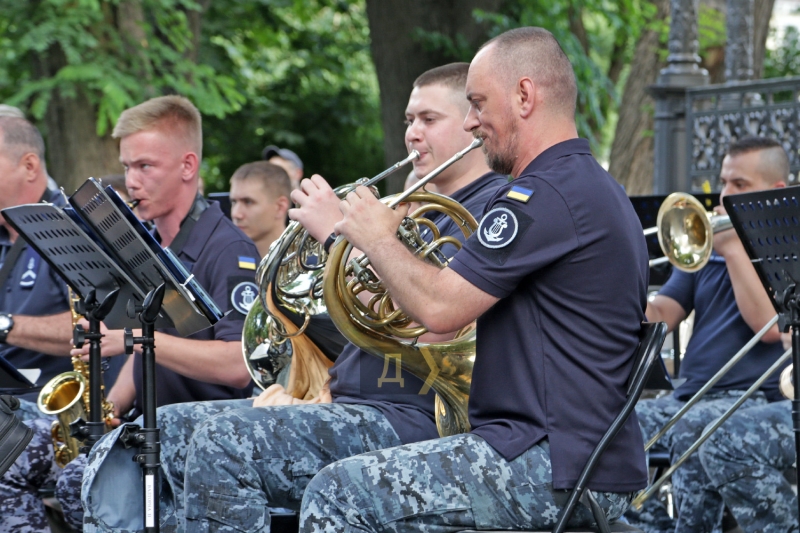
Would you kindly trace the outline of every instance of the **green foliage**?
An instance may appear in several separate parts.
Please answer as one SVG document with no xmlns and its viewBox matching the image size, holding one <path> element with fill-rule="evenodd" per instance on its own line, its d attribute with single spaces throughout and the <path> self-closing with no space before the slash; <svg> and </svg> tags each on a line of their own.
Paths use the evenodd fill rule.
<svg viewBox="0 0 800 533">
<path fill-rule="evenodd" d="M 205 62 L 214 65 L 226 65 L 223 70 L 235 72 L 247 101 L 241 110 L 221 120 L 212 118 L 206 122 L 207 167 L 205 175 L 208 190 L 227 190 L 227 179 L 239 165 L 259 158 L 264 145 L 273 144 L 294 149 L 304 162 L 305 174 L 320 173 L 333 183 L 345 183 L 379 172 L 383 164 L 382 135 L 377 79 L 369 52 L 369 31 L 364 1 L 336 2 L 322 0 L 272 1 L 256 2 L 214 2 L 206 16 L 204 31 L 209 37 L 202 55 Z"/>
<path fill-rule="evenodd" d="M 507 3 L 503 11 L 499 13 L 475 12 L 478 19 L 492 24 L 491 36 L 512 28 L 524 26 L 541 26 L 552 32 L 573 64 L 578 84 L 578 110 L 576 116 L 580 135 L 589 139 L 595 151 L 602 153 L 611 144 L 606 126 L 608 117 L 618 105 L 618 88 L 608 76 L 612 62 L 620 60 L 624 65 L 630 62 L 638 36 L 656 12 L 654 6 L 644 0 L 579 0 L 568 2 L 557 0 L 520 0 Z M 585 30 L 586 41 L 582 42 L 581 37 L 575 33 L 580 26 Z"/>
<path fill-rule="evenodd" d="M 770 78 L 800 75 L 800 32 L 795 26 L 788 26 L 774 49 L 767 48 L 765 52 L 764 68 L 765 74 L 765 78 Z M 776 37 L 774 30 L 772 30 L 772 39 Z"/>
<path fill-rule="evenodd" d="M 228 178 L 240 164 L 260 158 L 261 149 L 268 143 L 294 149 L 305 162 L 306 175 L 316 171 L 335 181 L 349 181 L 377 171 L 382 167 L 382 135 L 377 80 L 369 53 L 369 33 L 364 0 L 72 0 L 0 1 L 0 101 L 19 106 L 40 121 L 44 116 L 55 92 L 68 98 L 82 92 L 97 112 L 97 135 L 107 134 L 123 110 L 156 95 L 178 93 L 191 99 L 204 115 L 204 163 L 201 171 L 208 191 L 228 190 Z M 201 35 L 194 35 L 192 29 L 199 26 Z"/>
<path fill-rule="evenodd" d="M 124 109 L 149 97 L 170 93 L 179 93 L 191 99 L 204 114 L 220 116 L 240 108 L 245 99 L 236 88 L 234 80 L 208 66 L 197 64 L 191 59 L 193 36 L 189 26 L 187 14 L 200 8 L 193 0 L 142 0 L 136 4 L 140 7 L 141 20 L 123 20 L 122 0 L 43 0 L 39 2 L 21 2 L 17 0 L 0 0 L 0 82 L 0 97 L 8 103 L 28 109 L 34 118 L 42 119 L 55 90 L 67 98 L 76 96 L 80 90 L 97 109 L 97 134 L 105 135 Z"/>
<path fill-rule="evenodd" d="M 700 5 L 698 12 L 698 41 L 701 52 L 710 48 L 725 47 L 727 40 L 726 13 L 705 5 Z"/>
</svg>

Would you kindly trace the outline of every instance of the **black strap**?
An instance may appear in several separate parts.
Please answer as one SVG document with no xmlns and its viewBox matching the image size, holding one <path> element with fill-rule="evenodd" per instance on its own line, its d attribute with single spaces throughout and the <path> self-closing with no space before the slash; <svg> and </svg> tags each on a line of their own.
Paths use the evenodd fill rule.
<svg viewBox="0 0 800 533">
<path fill-rule="evenodd" d="M 19 235 L 4 259 L 3 265 L 0 269 L 0 288 L 3 288 L 17 260 L 25 246 L 25 240 Z"/>
<path fill-rule="evenodd" d="M 188 239 L 195 224 L 202 214 L 209 206 L 208 202 L 203 196 L 198 194 L 190 211 L 182 222 L 178 233 L 171 243 L 169 247 L 176 255 L 179 254 Z"/>
</svg>

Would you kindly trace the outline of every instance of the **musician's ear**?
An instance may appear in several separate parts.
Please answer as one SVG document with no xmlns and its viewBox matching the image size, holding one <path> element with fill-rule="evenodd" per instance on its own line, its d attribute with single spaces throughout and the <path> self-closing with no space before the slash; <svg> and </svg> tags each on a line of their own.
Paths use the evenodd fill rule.
<svg viewBox="0 0 800 533">
<path fill-rule="evenodd" d="M 187 152 L 183 155 L 182 162 L 182 177 L 184 181 L 195 179 L 199 172 L 200 161 L 197 155 L 193 152 Z"/>
<path fill-rule="evenodd" d="M 19 165 L 24 167 L 27 181 L 33 181 L 38 178 L 41 167 L 41 161 L 37 155 L 32 152 L 28 152 L 21 157 Z"/>
</svg>

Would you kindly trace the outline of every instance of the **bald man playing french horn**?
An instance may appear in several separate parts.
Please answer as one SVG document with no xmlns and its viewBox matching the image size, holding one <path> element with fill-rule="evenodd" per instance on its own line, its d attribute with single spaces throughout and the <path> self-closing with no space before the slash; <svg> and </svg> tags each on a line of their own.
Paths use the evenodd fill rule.
<svg viewBox="0 0 800 533">
<path fill-rule="evenodd" d="M 572 66 L 552 34 L 541 28 L 520 28 L 504 33 L 482 46 L 470 65 L 465 94 L 470 106 L 463 128 L 483 140 L 483 150 L 490 169 L 515 178 L 493 196 L 478 229 L 442 270 L 415 259 L 394 235 L 406 209 L 390 210 L 360 186 L 339 204 L 344 217 L 335 229 L 366 255 L 400 307 L 432 332 L 452 331 L 477 319 L 477 347 L 469 404 L 471 432 L 359 455 L 326 467 L 308 484 L 301 511 L 301 531 L 457 531 L 463 529 L 551 529 L 586 460 L 623 405 L 645 308 L 648 277 L 647 251 L 640 223 L 624 191 L 591 155 L 588 141 L 578 138 L 575 122 L 576 84 Z M 609 519 L 620 517 L 634 492 L 647 483 L 643 441 L 633 415 L 601 458 L 589 485 Z M 590 510 L 579 506 L 568 525 L 579 526 L 593 523 Z"/>
</svg>

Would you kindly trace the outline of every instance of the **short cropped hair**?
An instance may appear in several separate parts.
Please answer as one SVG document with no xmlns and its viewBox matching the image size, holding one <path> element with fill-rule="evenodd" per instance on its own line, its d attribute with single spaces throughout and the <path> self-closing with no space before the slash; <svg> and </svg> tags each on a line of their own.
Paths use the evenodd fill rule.
<svg viewBox="0 0 800 533">
<path fill-rule="evenodd" d="M 25 118 L 24 114 L 19 108 L 5 104 L 0 104 L 0 116 L 7 116 L 21 118 Z"/>
<path fill-rule="evenodd" d="M 141 131 L 159 128 L 164 128 L 180 134 L 197 155 L 198 159 L 202 159 L 202 118 L 196 107 L 186 98 L 174 95 L 153 98 L 126 110 L 121 114 L 112 134 L 113 138 L 122 138 Z"/>
<path fill-rule="evenodd" d="M 788 156 L 782 144 L 777 140 L 769 137 L 751 136 L 746 136 L 731 143 L 728 148 L 727 155 L 733 157 L 751 152 L 760 151 L 764 152 L 761 157 L 759 163 L 759 169 L 764 177 L 771 183 L 783 181 L 788 183 L 790 170 L 790 165 Z"/>
<path fill-rule="evenodd" d="M 469 68 L 469 63 L 461 62 L 456 62 L 433 68 L 425 72 L 415 79 L 413 86 L 414 88 L 432 85 L 443 85 L 457 91 L 464 91 L 466 86 L 466 81 Z"/>
<path fill-rule="evenodd" d="M 547 29 L 536 27 L 522 27 L 507 31 L 486 42 L 480 50 L 492 45 L 496 46 L 492 58 L 502 79 L 509 83 L 515 83 L 523 76 L 528 77 L 545 90 L 551 105 L 574 118 L 577 98 L 577 84 L 573 67 L 569 59 L 554 36 Z"/>
<path fill-rule="evenodd" d="M 230 181 L 254 179 L 260 181 L 263 187 L 275 198 L 282 196 L 289 198 L 291 190 L 291 182 L 287 172 L 280 166 L 262 160 L 249 163 L 243 165 L 238 168 L 231 177 Z"/>
<path fill-rule="evenodd" d="M 34 153 L 39 158 L 42 168 L 45 169 L 45 147 L 43 139 L 38 129 L 30 122 L 23 118 L 8 116 L 0 116 L 0 132 L 2 132 L 2 144 L 8 152 L 9 157 L 17 162 L 27 153 Z"/>
</svg>

